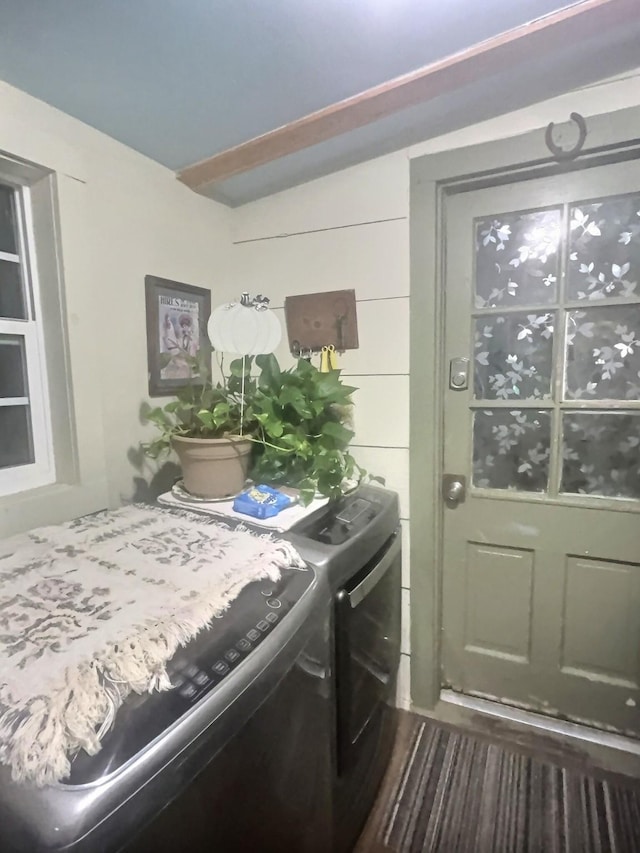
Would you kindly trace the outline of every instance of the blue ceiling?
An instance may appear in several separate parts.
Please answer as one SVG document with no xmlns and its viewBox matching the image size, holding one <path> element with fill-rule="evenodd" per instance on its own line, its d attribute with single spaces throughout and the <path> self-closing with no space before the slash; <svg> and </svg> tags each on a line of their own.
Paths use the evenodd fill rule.
<svg viewBox="0 0 640 853">
<path fill-rule="evenodd" d="M 0 0 L 0 78 L 76 117 L 174 170 L 178 169 L 363 90 L 566 5 L 560 0 L 484 0 L 480 3 L 469 0 Z M 287 171 L 288 157 L 266 172 L 257 169 L 255 187 L 250 173 L 228 183 L 218 195 L 233 205 L 414 140 L 417 122 L 422 138 L 435 121 L 440 132 L 461 124 L 472 105 L 475 120 L 495 113 L 502 108 L 494 90 L 486 94 L 486 109 L 477 109 L 478 92 L 452 116 L 446 101 L 419 116 L 415 111 L 394 123 L 381 123 L 378 146 L 375 126 L 312 148 L 291 160 L 293 171 Z M 599 57 L 597 67 L 581 58 L 582 74 L 565 69 L 569 83 L 578 85 L 633 66 L 634 60 L 614 44 L 613 56 Z M 563 79 L 547 80 L 544 91 L 531 85 L 516 99 L 509 91 L 503 101 L 529 101 L 568 87 Z M 552 77 L 547 67 L 541 69 L 545 78 Z"/>
</svg>

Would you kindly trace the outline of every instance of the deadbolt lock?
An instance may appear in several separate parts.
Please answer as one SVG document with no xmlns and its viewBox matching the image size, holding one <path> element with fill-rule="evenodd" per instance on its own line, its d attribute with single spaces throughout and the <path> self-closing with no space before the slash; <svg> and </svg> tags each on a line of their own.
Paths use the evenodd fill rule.
<svg viewBox="0 0 640 853">
<path fill-rule="evenodd" d="M 452 358 L 450 364 L 449 387 L 453 390 L 460 391 L 468 389 L 469 371 L 469 359 L 465 357 Z"/>
</svg>

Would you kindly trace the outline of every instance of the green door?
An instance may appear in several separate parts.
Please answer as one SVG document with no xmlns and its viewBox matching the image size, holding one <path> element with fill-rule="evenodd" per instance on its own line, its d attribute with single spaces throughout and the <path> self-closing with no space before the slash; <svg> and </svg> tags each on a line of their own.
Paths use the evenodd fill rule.
<svg viewBox="0 0 640 853">
<path fill-rule="evenodd" d="M 600 166 L 571 174 L 455 194 L 446 201 L 446 358 L 450 371 L 445 394 L 443 624 L 443 683 L 453 690 L 640 736 L 640 167 L 637 162 Z"/>
</svg>

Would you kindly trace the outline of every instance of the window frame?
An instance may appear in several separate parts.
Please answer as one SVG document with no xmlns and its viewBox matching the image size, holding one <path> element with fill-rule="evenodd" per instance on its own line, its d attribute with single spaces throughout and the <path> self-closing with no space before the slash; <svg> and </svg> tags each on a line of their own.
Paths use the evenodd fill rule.
<svg viewBox="0 0 640 853">
<path fill-rule="evenodd" d="M 3 253 L 3 260 L 20 265 L 26 318 L 0 317 L 0 334 L 20 338 L 24 341 L 24 351 L 27 382 L 27 398 L 11 398 L 16 405 L 28 405 L 34 462 L 0 468 L 0 498 L 51 484 L 56 478 L 49 388 L 37 260 L 35 256 L 35 240 L 30 189 L 28 185 L 17 182 L 4 174 L 0 164 L 0 184 L 13 192 L 14 208 L 14 224 L 17 242 L 17 254 Z M 0 399 L 0 406 L 7 406 L 9 398 Z"/>
</svg>

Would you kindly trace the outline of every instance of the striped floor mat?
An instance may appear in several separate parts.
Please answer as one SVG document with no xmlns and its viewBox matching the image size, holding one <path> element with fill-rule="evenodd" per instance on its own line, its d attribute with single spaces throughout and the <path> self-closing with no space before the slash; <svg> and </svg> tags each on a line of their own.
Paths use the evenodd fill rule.
<svg viewBox="0 0 640 853">
<path fill-rule="evenodd" d="M 640 789 L 616 778 L 612 781 L 597 778 L 517 752 L 412 715 L 412 724 L 402 745 L 404 763 L 396 766 L 393 773 L 393 785 L 378 802 L 375 831 L 361 850 L 413 853 L 420 851 L 443 851 L 447 853 L 614 853 L 640 853 Z"/>
</svg>

